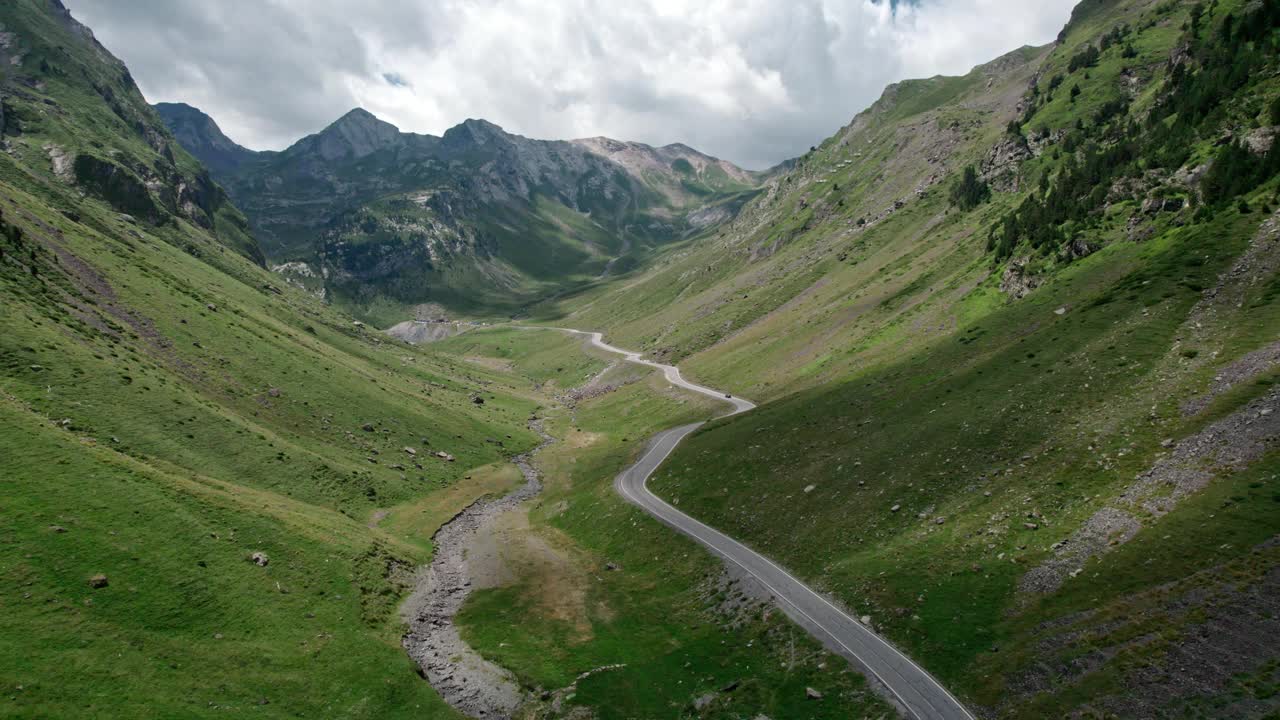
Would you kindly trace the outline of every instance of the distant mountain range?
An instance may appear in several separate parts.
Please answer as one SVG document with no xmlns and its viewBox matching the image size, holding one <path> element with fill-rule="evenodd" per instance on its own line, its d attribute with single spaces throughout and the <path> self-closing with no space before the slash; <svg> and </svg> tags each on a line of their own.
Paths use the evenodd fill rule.
<svg viewBox="0 0 1280 720">
<path fill-rule="evenodd" d="M 571 141 L 533 140 L 509 133 L 488 121 L 469 119 L 438 136 L 406 133 L 359 107 L 283 151 L 254 152 L 230 140 L 207 114 L 185 104 L 162 103 L 154 106 L 179 143 L 207 166 L 247 215 L 268 258 L 286 277 L 368 318 L 382 323 L 404 318 L 415 305 L 434 315 L 439 306 L 471 313 L 516 312 L 525 304 L 627 269 L 655 248 L 730 219 L 768 174 L 751 172 L 679 144 L 658 147 L 600 137 Z"/>
</svg>

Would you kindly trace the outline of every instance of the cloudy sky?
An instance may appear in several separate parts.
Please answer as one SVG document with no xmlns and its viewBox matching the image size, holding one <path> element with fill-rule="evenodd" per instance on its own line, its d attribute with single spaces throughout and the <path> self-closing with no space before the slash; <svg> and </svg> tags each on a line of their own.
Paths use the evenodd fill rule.
<svg viewBox="0 0 1280 720">
<path fill-rule="evenodd" d="M 754 169 L 797 155 L 827 136 L 876 99 L 886 84 L 906 78 L 959 73 L 1022 45 L 1049 43 L 1065 23 L 1076 0 L 917 0 L 890 4 L 868 0 L 235 0 L 63 0 L 112 52 L 127 62 L 148 100 L 186 102 L 209 112 L 231 138 L 253 149 L 281 149 L 359 105 L 405 130 L 436 134 L 469 117 L 485 118 L 524 136 L 558 139 L 602 135 L 657 144 L 682 142 Z"/>
</svg>

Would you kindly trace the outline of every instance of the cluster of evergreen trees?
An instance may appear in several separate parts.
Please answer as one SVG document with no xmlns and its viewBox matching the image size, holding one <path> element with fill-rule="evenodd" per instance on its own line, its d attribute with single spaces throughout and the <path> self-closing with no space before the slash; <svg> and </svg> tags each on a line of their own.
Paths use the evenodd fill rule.
<svg viewBox="0 0 1280 720">
<path fill-rule="evenodd" d="M 978 206 L 990 198 L 991 191 L 987 183 L 979 179 L 975 167 L 971 165 L 965 167 L 961 177 L 953 185 L 950 191 L 950 203 L 966 212 Z"/>
<path fill-rule="evenodd" d="M 1194 5 L 1187 28 L 1190 61 L 1174 62 L 1155 108 L 1142 123 L 1128 116 L 1128 102 L 1112 99 L 1093 112 L 1089 126 L 1079 120 L 1061 148 L 1068 154 L 1054 177 L 1042 177 L 1038 189 L 998 221 L 989 233 L 988 248 L 998 261 L 1009 257 L 1022 241 L 1045 253 L 1061 247 L 1095 220 L 1115 179 L 1140 176 L 1145 169 L 1175 170 L 1187 162 L 1196 143 L 1221 131 L 1233 97 L 1253 79 L 1272 74 L 1280 57 L 1280 0 L 1266 0 L 1250 5 L 1245 17 L 1226 16 L 1215 28 L 1206 23 L 1205 3 Z M 1280 141 L 1264 156 L 1255 155 L 1239 141 L 1223 145 L 1201 187 L 1206 207 L 1221 208 L 1280 173 Z M 1096 63 L 1104 50 L 1121 45 L 1121 53 L 1128 52 L 1128 28 L 1123 26 L 1104 37 L 1103 51 L 1091 46 L 1073 57 L 1068 66 L 1071 72 Z M 1280 123 L 1279 99 L 1268 111 L 1272 124 Z M 1063 81 L 1057 75 L 1048 83 L 1054 89 Z"/>
</svg>

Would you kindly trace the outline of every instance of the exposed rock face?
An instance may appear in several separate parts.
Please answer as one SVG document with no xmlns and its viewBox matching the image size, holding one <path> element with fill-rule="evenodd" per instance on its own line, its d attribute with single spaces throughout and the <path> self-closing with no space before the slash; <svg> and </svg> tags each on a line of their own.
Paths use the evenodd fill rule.
<svg viewBox="0 0 1280 720">
<path fill-rule="evenodd" d="M 1028 258 L 1022 257 L 1010 259 L 1001 278 L 1000 290 L 1012 299 L 1021 299 L 1040 285 L 1040 278 L 1027 270 Z"/>
<path fill-rule="evenodd" d="M 315 153 L 326 161 L 358 160 L 397 143 L 400 139 L 400 132 L 394 125 L 380 120 L 366 110 L 355 108 L 326 128 L 323 132 L 305 139 L 297 145 L 302 151 Z"/>
<path fill-rule="evenodd" d="M 1019 168 L 1022 162 L 1034 156 L 1025 138 L 1006 133 L 982 161 L 978 169 L 980 178 L 989 183 L 993 189 L 1003 192 L 1016 192 L 1019 187 Z"/>
<path fill-rule="evenodd" d="M 235 170 L 241 165 L 254 157 L 256 153 L 239 145 L 226 136 L 212 119 L 200 110 L 183 103 L 159 103 L 153 106 L 179 143 L 214 173 L 219 174 Z"/>
<path fill-rule="evenodd" d="M 251 152 L 230 141 L 207 116 L 192 107 L 167 105 L 157 108 L 184 147 L 205 161 L 249 217 L 271 260 L 284 267 L 297 260 L 314 266 L 318 281 L 295 278 L 311 292 L 357 300 L 381 294 L 411 305 L 423 302 L 460 303 L 485 288 L 513 298 L 528 280 L 606 274 L 615 266 L 609 262 L 636 245 L 661 243 L 730 219 L 737 205 L 716 204 L 718 200 L 757 185 L 759 176 L 681 145 L 658 147 L 599 138 L 571 141 L 541 141 L 513 135 L 488 121 L 469 119 L 438 137 L 404 132 L 359 108 L 351 111 L 320 132 L 304 138 L 282 152 Z"/>
<path fill-rule="evenodd" d="M 153 108 L 147 104 L 127 68 L 96 41 L 89 29 L 75 20 L 61 3 L 51 0 L 46 4 L 53 21 L 40 33 L 0 32 L 0 66 L 5 68 L 3 101 L 0 105 L 0 133 L 11 136 L 23 133 L 23 118 L 43 118 L 30 129 L 59 139 L 44 145 L 54 177 L 110 204 L 115 209 L 152 225 L 183 219 L 209 230 L 224 245 L 261 264 L 264 258 L 245 221 L 207 172 L 191 163 Z M 63 107 L 53 98 L 70 97 L 63 92 L 85 97 L 100 104 L 101 118 Z M 50 47 L 56 47 L 59 59 L 54 64 L 42 58 Z M 111 123 L 124 129 L 116 136 L 104 128 Z M 28 55 L 41 60 L 27 62 Z"/>
<path fill-rule="evenodd" d="M 1087 256 L 1095 252 L 1096 248 L 1094 247 L 1082 237 L 1077 236 L 1068 244 L 1067 248 L 1068 256 L 1072 259 L 1079 259 Z"/>
<path fill-rule="evenodd" d="M 133 216 L 154 221 L 160 219 L 160 209 L 153 200 L 144 183 L 135 175 L 116 163 L 88 154 L 78 154 L 72 164 L 75 181 L 81 186 L 101 197 L 114 207 Z"/>
<path fill-rule="evenodd" d="M 1242 139 L 1245 146 L 1253 153 L 1257 155 L 1264 155 L 1271 150 L 1275 139 L 1276 135 L 1280 133 L 1280 126 L 1269 126 L 1255 129 L 1246 134 Z"/>
</svg>

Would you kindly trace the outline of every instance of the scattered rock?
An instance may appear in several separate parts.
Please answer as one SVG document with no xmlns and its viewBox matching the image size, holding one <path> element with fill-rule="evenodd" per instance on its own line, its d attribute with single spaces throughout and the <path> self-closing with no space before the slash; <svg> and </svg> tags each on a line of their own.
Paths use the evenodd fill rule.
<svg viewBox="0 0 1280 720">
<path fill-rule="evenodd" d="M 256 551 L 250 555 L 250 561 L 261 567 L 266 567 L 269 563 L 269 558 L 264 552 Z"/>
<path fill-rule="evenodd" d="M 107 587 L 109 583 L 107 575 L 100 573 L 94 575 L 88 579 L 88 583 L 91 588 L 98 589 Z"/>
<path fill-rule="evenodd" d="M 277 398 L 281 396 L 281 389 L 273 387 L 268 389 L 268 394 L 270 397 Z"/>
<path fill-rule="evenodd" d="M 436 457 L 442 459 L 446 461 L 451 462 L 455 461 L 455 457 L 448 453 L 443 451 L 437 451 L 435 454 Z"/>
<path fill-rule="evenodd" d="M 804 488 L 803 492 L 807 494 L 807 493 L 811 493 L 812 491 L 816 489 L 816 485 L 810 484 Z"/>
<path fill-rule="evenodd" d="M 1024 523 L 1024 528 L 1028 530 L 1037 530 L 1039 526 L 1037 523 L 1026 522 L 1028 523 Z"/>
<path fill-rule="evenodd" d="M 620 569 L 619 565 L 614 562 L 610 561 L 605 564 L 605 571 L 615 571 Z"/>
<path fill-rule="evenodd" d="M 718 695 L 717 693 L 708 693 L 696 698 L 693 702 L 693 706 L 696 711 L 701 711 L 711 704 L 717 699 Z"/>
<path fill-rule="evenodd" d="M 897 504 L 894 504 L 890 509 L 890 511 L 894 513 L 898 512 L 901 508 L 901 505 Z"/>
<path fill-rule="evenodd" d="M 937 517 L 934 524 L 941 525 L 945 523 L 945 517 Z"/>
<path fill-rule="evenodd" d="M 68 531 L 65 527 L 58 525 L 53 525 L 49 526 L 49 531 L 56 533 L 64 533 Z"/>
<path fill-rule="evenodd" d="M 361 426 L 362 430 L 366 432 L 374 432 L 374 427 L 372 423 L 366 423 Z"/>
<path fill-rule="evenodd" d="M 217 308 L 218 309 L 216 305 L 212 303 L 208 303 L 207 305 L 206 303 L 206 308 L 211 312 L 217 312 Z"/>
<path fill-rule="evenodd" d="M 416 456 L 417 452 L 415 448 L 405 446 L 403 449 L 408 455 L 412 456 Z"/>
<path fill-rule="evenodd" d="M 805 692 L 807 698 L 813 700 L 817 700 L 822 699 L 823 695 L 821 692 L 811 687 L 806 687 Z"/>
</svg>

